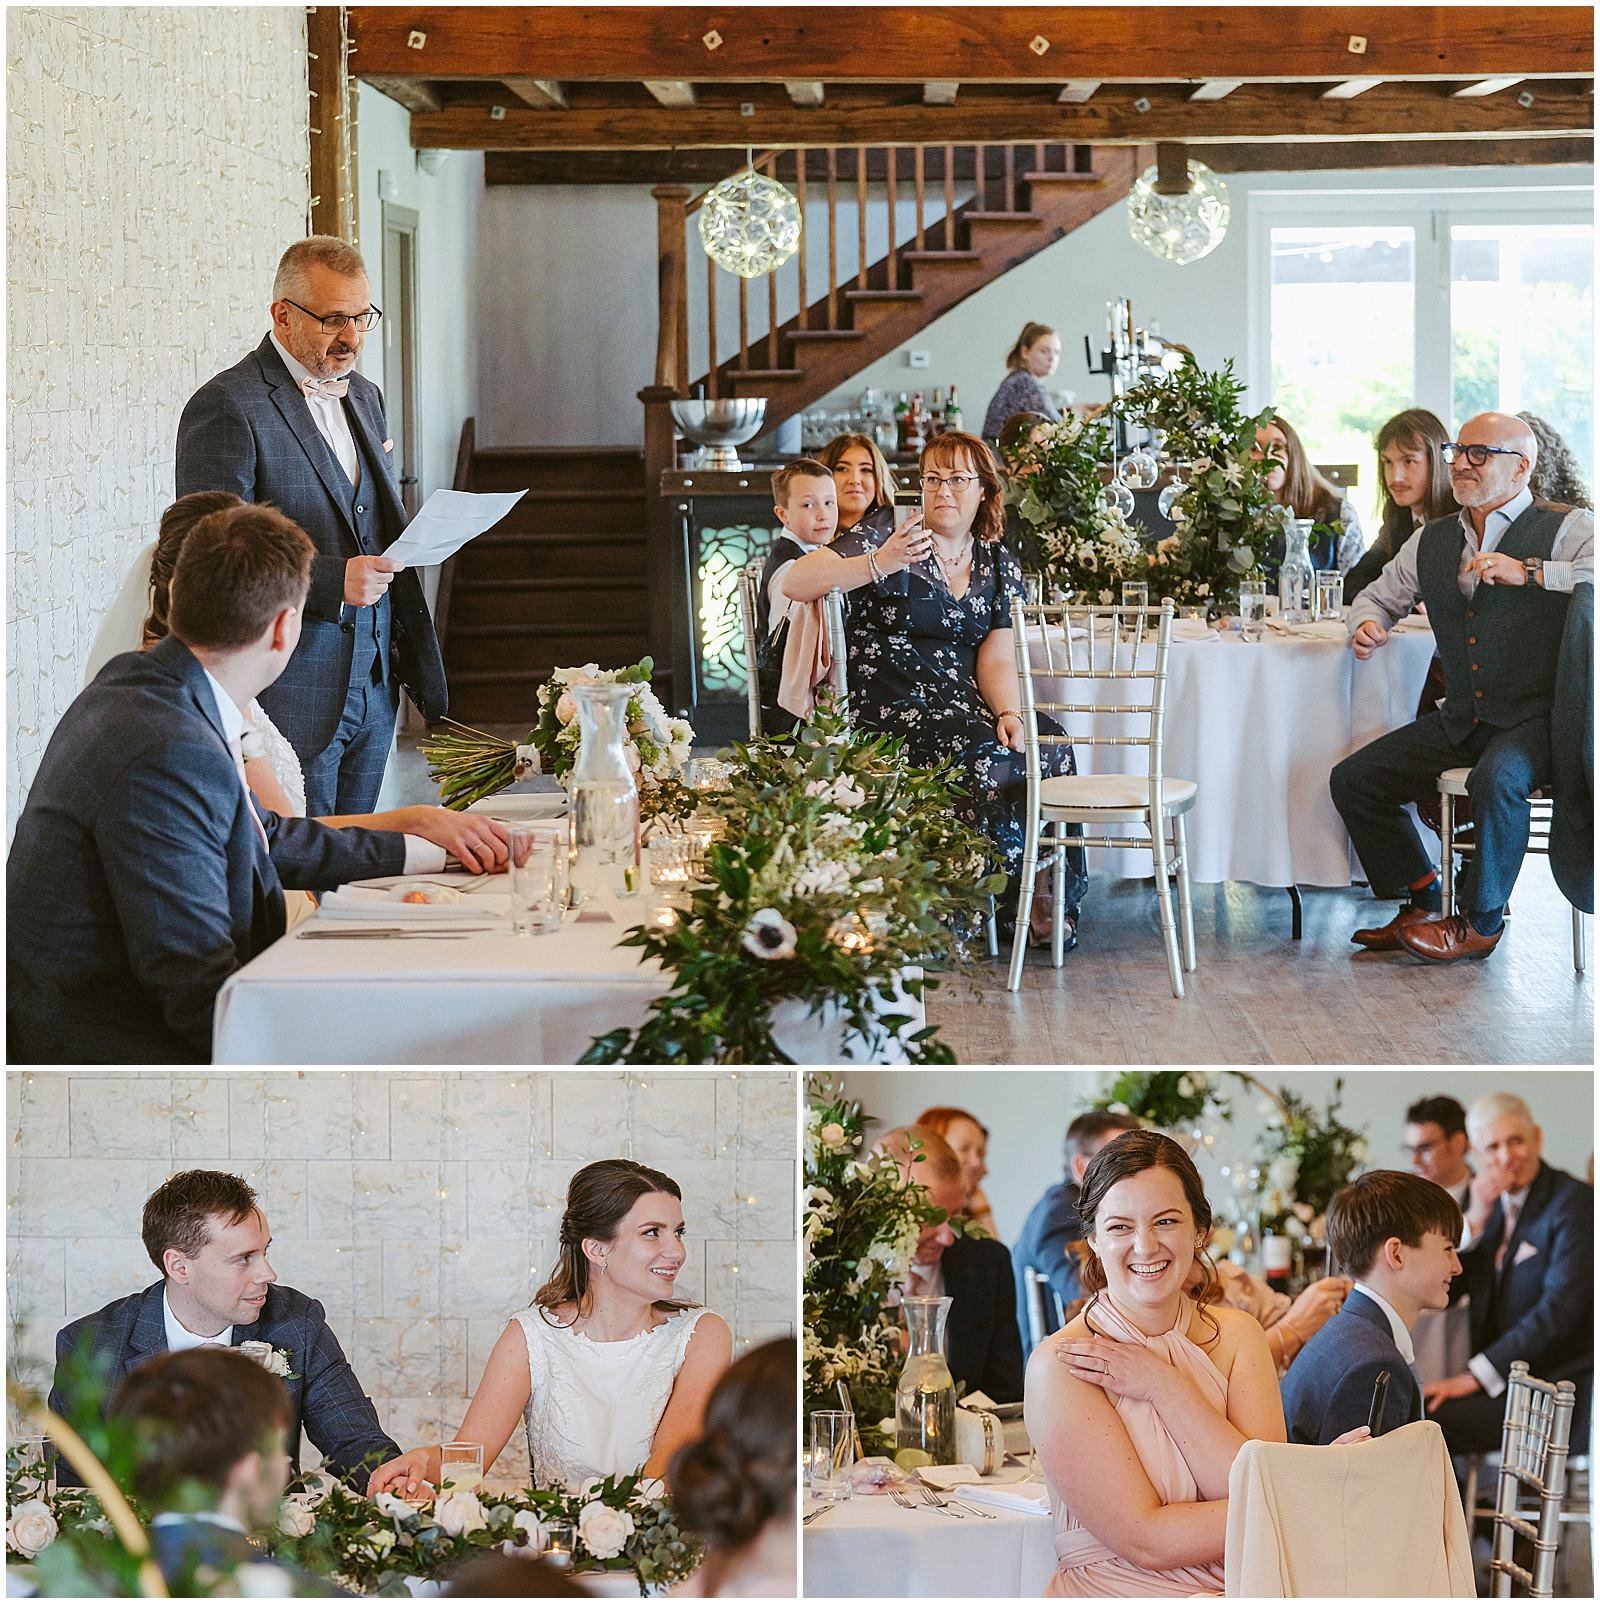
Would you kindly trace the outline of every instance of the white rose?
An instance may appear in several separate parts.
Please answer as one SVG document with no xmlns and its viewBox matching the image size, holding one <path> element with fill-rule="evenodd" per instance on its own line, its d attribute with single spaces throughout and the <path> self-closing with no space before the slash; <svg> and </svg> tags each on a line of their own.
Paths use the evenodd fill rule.
<svg viewBox="0 0 1600 1604">
<path fill-rule="evenodd" d="M 839 1151 L 845 1147 L 847 1140 L 845 1128 L 839 1122 L 830 1122 L 822 1127 L 819 1136 L 822 1143 L 832 1151 Z"/>
<path fill-rule="evenodd" d="M 521 1545 L 514 1539 L 506 1548 L 513 1553 L 520 1545 L 536 1550 L 543 1549 L 543 1527 L 538 1517 L 532 1511 L 520 1510 L 515 1513 L 512 1519 L 512 1529 L 521 1535 Z"/>
<path fill-rule="evenodd" d="M 265 1341 L 246 1341 L 238 1345 L 238 1350 L 272 1374 L 283 1377 L 289 1376 L 291 1366 L 287 1355 Z"/>
<path fill-rule="evenodd" d="M 380 1559 L 386 1556 L 396 1545 L 396 1535 L 391 1529 L 384 1527 L 370 1533 L 366 1539 L 367 1546 Z"/>
<path fill-rule="evenodd" d="M 280 1508 L 278 1528 L 286 1536 L 297 1539 L 307 1537 L 316 1525 L 316 1518 L 312 1510 L 292 1499 L 285 1502 Z"/>
<path fill-rule="evenodd" d="M 380 1492 L 375 1497 L 374 1502 L 381 1513 L 396 1520 L 409 1519 L 417 1513 L 416 1507 L 388 1492 Z"/>
<path fill-rule="evenodd" d="M 59 1532 L 59 1526 L 47 1503 L 40 1499 L 28 1499 L 14 1508 L 7 1524 L 7 1546 L 30 1560 L 54 1542 Z"/>
<path fill-rule="evenodd" d="M 578 1534 L 585 1547 L 598 1559 L 605 1560 L 619 1556 L 635 1528 L 632 1516 L 624 1510 L 616 1510 L 596 1500 L 584 1506 L 578 1518 Z"/>
<path fill-rule="evenodd" d="M 570 724 L 576 715 L 576 702 L 571 693 L 564 691 L 557 700 L 555 709 L 558 720 L 563 726 Z"/>
<path fill-rule="evenodd" d="M 455 1537 L 485 1528 L 487 1522 L 483 1507 L 476 1495 L 470 1492 L 451 1493 L 439 1501 L 435 1510 L 436 1523 L 450 1536 Z"/>
</svg>

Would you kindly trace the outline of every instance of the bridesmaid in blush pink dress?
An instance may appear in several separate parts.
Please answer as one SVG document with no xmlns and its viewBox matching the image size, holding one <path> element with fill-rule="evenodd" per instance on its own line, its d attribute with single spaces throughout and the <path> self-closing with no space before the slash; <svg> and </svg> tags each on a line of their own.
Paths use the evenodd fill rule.
<svg viewBox="0 0 1600 1604">
<path fill-rule="evenodd" d="M 1138 1130 L 1122 1134 L 1096 1154 L 1085 1175 L 1078 1204 L 1092 1252 L 1083 1281 L 1092 1298 L 1077 1319 L 1034 1351 L 1026 1376 L 1025 1409 L 1029 1432 L 1044 1467 L 1054 1520 L 1058 1568 L 1045 1596 L 1160 1597 L 1223 1595 L 1228 1473 L 1245 1440 L 1286 1440 L 1275 1367 L 1260 1325 L 1246 1313 L 1217 1304 L 1217 1276 L 1204 1252 L 1212 1217 L 1197 1170 L 1181 1146 L 1157 1132 Z M 1184 1289 L 1198 1261 L 1203 1273 L 1198 1297 Z"/>
</svg>

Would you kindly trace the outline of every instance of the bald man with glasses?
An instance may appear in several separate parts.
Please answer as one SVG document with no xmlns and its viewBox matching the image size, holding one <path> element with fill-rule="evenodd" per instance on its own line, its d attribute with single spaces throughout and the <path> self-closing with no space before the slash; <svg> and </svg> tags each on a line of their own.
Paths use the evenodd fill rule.
<svg viewBox="0 0 1600 1604">
<path fill-rule="evenodd" d="M 379 322 L 363 260 L 353 246 L 332 236 L 314 236 L 291 245 L 278 264 L 270 309 L 272 327 L 253 352 L 202 386 L 185 405 L 176 446 L 176 491 L 227 490 L 250 502 L 271 503 L 306 531 L 317 550 L 299 643 L 287 669 L 261 699 L 265 711 L 295 750 L 304 772 L 309 817 L 341 816 L 374 812 L 394 734 L 401 685 L 430 723 L 446 712 L 447 695 L 442 656 L 418 576 L 383 555 L 406 525 L 380 388 L 354 369 L 366 335 Z"/>
<path fill-rule="evenodd" d="M 1388 628 L 1424 601 L 1444 671 L 1446 694 L 1438 709 L 1368 745 L 1333 768 L 1329 786 L 1376 897 L 1401 897 L 1400 911 L 1387 924 L 1353 933 L 1354 944 L 1368 951 L 1403 951 L 1436 964 L 1485 958 L 1501 940 L 1504 907 L 1527 849 L 1531 793 L 1551 782 L 1551 715 L 1568 602 L 1576 584 L 1593 584 L 1592 512 L 1534 500 L 1527 483 L 1539 451 L 1534 435 L 1519 417 L 1484 412 L 1462 426 L 1457 440 L 1443 447 L 1460 511 L 1429 522 L 1414 534 L 1352 605 L 1347 622 L 1353 654 L 1365 661 L 1388 640 Z M 1405 804 L 1434 793 L 1439 773 L 1467 767 L 1476 847 L 1463 884 L 1463 914 L 1443 909 L 1438 872 Z"/>
</svg>

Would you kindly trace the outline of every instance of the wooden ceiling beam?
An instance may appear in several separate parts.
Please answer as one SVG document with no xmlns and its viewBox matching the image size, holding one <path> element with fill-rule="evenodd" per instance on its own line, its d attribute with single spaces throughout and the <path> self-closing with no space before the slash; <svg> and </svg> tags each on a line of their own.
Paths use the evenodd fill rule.
<svg viewBox="0 0 1600 1604">
<path fill-rule="evenodd" d="M 568 99 L 558 80 L 512 76 L 502 80 L 508 90 L 531 108 L 542 110 L 565 110 L 568 106 Z"/>
<path fill-rule="evenodd" d="M 427 80 L 398 77 L 370 77 L 361 80 L 395 101 L 411 113 L 440 111 L 444 102 Z"/>
<path fill-rule="evenodd" d="M 793 105 L 804 107 L 820 107 L 825 101 L 825 86 L 821 81 L 799 80 L 785 81 L 784 87 Z"/>
<path fill-rule="evenodd" d="M 680 80 L 665 80 L 643 79 L 643 86 L 664 108 L 690 108 L 696 105 L 697 97 L 692 83 Z"/>
<path fill-rule="evenodd" d="M 1104 81 L 1154 82 L 1257 77 L 1263 56 L 1260 9 L 1216 6 L 951 7 L 895 6 L 589 7 L 576 27 L 572 10 L 559 6 L 409 6 L 353 6 L 348 13 L 361 75 L 417 76 L 433 79 L 523 76 L 638 82 L 662 77 L 683 81 L 925 81 L 931 54 L 960 82 L 1061 81 L 1076 70 Z M 1271 54 L 1285 77 L 1332 80 L 1346 76 L 1354 64 L 1370 75 L 1473 79 L 1509 74 L 1567 76 L 1593 71 L 1593 12 L 1575 6 L 1278 6 L 1271 10 Z"/>
<path fill-rule="evenodd" d="M 1071 105 L 1005 96 L 964 95 L 931 124 L 927 107 L 891 93 L 844 96 L 837 88 L 822 108 L 795 108 L 784 101 L 759 103 L 749 117 L 736 104 L 703 104 L 672 109 L 576 102 L 558 117 L 510 106 L 495 120 L 485 105 L 457 104 L 436 113 L 412 114 L 413 146 L 472 149 L 608 149 L 790 147 L 1058 141 L 1078 143 L 1235 142 L 1507 137 L 1578 135 L 1592 132 L 1593 98 L 1589 85 L 1546 84 L 1529 107 L 1495 97 L 1458 99 L 1437 86 L 1384 84 L 1353 100 L 1321 100 L 1314 87 L 1245 85 L 1220 102 L 1187 102 L 1181 87 L 1101 94 L 1087 104 Z"/>
<path fill-rule="evenodd" d="M 1187 155 L 1224 174 L 1269 171 L 1368 170 L 1420 167 L 1474 167 L 1592 165 L 1594 149 L 1592 138 L 1484 138 L 1471 140 L 1344 141 L 1327 143 L 1231 144 L 1189 146 Z"/>
</svg>

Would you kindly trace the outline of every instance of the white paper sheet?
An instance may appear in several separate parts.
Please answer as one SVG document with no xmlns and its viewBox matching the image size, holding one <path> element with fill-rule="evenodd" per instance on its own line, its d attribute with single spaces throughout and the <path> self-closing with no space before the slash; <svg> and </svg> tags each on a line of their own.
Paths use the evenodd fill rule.
<svg viewBox="0 0 1600 1604">
<path fill-rule="evenodd" d="M 445 561 L 469 541 L 501 521 L 526 491 L 495 493 L 475 493 L 440 488 L 429 497 L 402 535 L 385 550 L 383 556 L 408 566 L 431 566 Z"/>
</svg>

